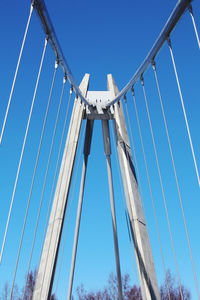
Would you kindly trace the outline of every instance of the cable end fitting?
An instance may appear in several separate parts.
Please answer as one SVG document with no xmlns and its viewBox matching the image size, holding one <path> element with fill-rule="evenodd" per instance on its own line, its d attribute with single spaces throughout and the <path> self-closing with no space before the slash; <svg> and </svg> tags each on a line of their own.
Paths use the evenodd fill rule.
<svg viewBox="0 0 200 300">
<path fill-rule="evenodd" d="M 55 65 L 55 69 L 57 69 L 59 64 L 59 62 L 60 61 L 56 60 Z"/>
<path fill-rule="evenodd" d="M 142 86 L 144 86 L 144 79 L 142 74 L 140 78 Z"/>
<path fill-rule="evenodd" d="M 70 93 L 71 95 L 73 92 L 73 86 L 71 84 Z"/>
<path fill-rule="evenodd" d="M 127 97 L 125 93 L 124 98 L 124 102 L 127 103 Z"/>
<path fill-rule="evenodd" d="M 135 94 L 134 87 L 132 85 L 131 90 L 133 97 Z"/>
<path fill-rule="evenodd" d="M 193 11 L 192 6 L 190 3 L 188 7 L 190 13 L 193 15 Z"/>
<path fill-rule="evenodd" d="M 45 41 L 45 48 L 47 46 L 48 40 L 48 36 L 46 36 Z"/>
<path fill-rule="evenodd" d="M 49 38 L 49 34 L 47 32 L 46 37 L 46 42 L 48 42 Z"/>
<path fill-rule="evenodd" d="M 65 75 L 63 79 L 63 83 L 64 85 L 67 81 L 67 75 Z"/>
<path fill-rule="evenodd" d="M 168 35 L 167 40 L 168 44 L 171 49 L 171 40 L 169 36 Z"/>
<path fill-rule="evenodd" d="M 152 64 L 153 71 L 156 71 L 156 64 L 154 60 L 153 59 Z"/>
</svg>

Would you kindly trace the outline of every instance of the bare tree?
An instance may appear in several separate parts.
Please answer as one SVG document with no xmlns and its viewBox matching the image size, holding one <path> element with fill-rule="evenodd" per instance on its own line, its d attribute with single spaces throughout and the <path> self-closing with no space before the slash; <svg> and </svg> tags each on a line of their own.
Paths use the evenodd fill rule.
<svg viewBox="0 0 200 300">
<path fill-rule="evenodd" d="M 116 275 L 113 273 L 111 273 L 108 278 L 107 283 L 105 287 L 96 291 L 87 292 L 82 284 L 76 288 L 75 294 L 71 299 L 84 300 L 118 300 L 118 284 Z M 185 286 L 182 285 L 181 287 L 183 298 L 182 299 L 179 287 L 175 279 L 171 274 L 168 270 L 165 282 L 161 285 L 160 290 L 161 300 L 169 300 L 168 289 L 170 296 L 170 300 L 192 300 L 190 293 Z M 141 292 L 140 288 L 136 285 L 130 285 L 130 276 L 126 273 L 122 278 L 122 282 L 123 300 L 142 300 Z M 23 300 L 32 300 L 34 288 L 37 274 L 36 270 L 29 272 L 28 276 Z M 1 295 L 0 300 L 9 300 L 10 292 L 8 281 L 4 286 Z M 23 295 L 20 297 L 18 288 L 19 287 L 15 286 L 13 295 L 12 300 L 22 300 Z M 51 297 L 51 300 L 58 300 L 54 293 Z"/>
<path fill-rule="evenodd" d="M 118 298 L 118 284 L 116 274 L 115 276 L 112 272 L 109 276 L 107 284 L 103 289 L 96 291 L 87 292 L 82 284 L 76 289 L 77 300 L 117 300 Z M 139 295 L 140 291 L 140 289 L 135 286 L 131 287 L 130 284 L 130 276 L 126 273 L 122 278 L 122 283 L 123 299 L 126 300 L 132 299 L 130 300 L 140 299 L 138 298 L 134 298 L 133 295 Z"/>
<path fill-rule="evenodd" d="M 31 300 L 33 295 L 34 288 L 36 279 L 36 274 L 37 276 L 36 270 L 34 271 L 32 271 L 28 274 L 27 281 L 25 288 L 24 295 L 24 300 Z"/>
<path fill-rule="evenodd" d="M 10 291 L 8 282 L 6 282 L 3 288 L 3 290 L 1 296 L 1 300 L 8 300 L 9 298 L 9 289 Z"/>
<path fill-rule="evenodd" d="M 175 278 L 174 278 L 169 270 L 168 270 L 166 274 L 166 277 L 165 281 L 163 285 L 161 285 L 160 290 L 161 299 L 164 300 L 169 300 L 169 294 L 170 296 L 170 300 L 180 300 L 182 299 L 180 290 L 179 286 L 176 282 Z M 190 292 L 182 285 L 181 284 L 181 289 L 183 297 L 183 300 L 190 300 L 191 298 Z"/>
<path fill-rule="evenodd" d="M 30 271 L 30 273 L 28 275 L 26 284 L 24 293 L 24 297 L 23 300 L 32 300 L 34 289 L 35 284 L 36 282 L 37 272 L 35 269 L 34 271 Z M 56 296 L 55 295 L 54 293 L 51 297 L 51 300 L 57 300 Z M 22 300 L 22 298 L 17 299 L 20 300 Z"/>
<path fill-rule="evenodd" d="M 76 295 L 78 296 L 78 300 L 117 300 L 118 296 L 117 277 L 111 272 L 108 279 L 107 286 L 103 289 L 96 292 L 93 291 L 89 292 L 86 291 L 83 285 L 80 285 L 76 290 Z M 183 299 L 181 297 L 180 291 L 175 279 L 171 274 L 170 271 L 167 271 L 167 277 L 160 289 L 161 300 L 169 300 L 167 285 L 168 285 L 169 289 L 170 296 L 170 300 L 190 300 L 191 296 L 188 290 L 182 285 L 182 289 Z M 142 300 L 141 291 L 139 287 L 135 285 L 131 286 L 130 283 L 130 277 L 127 273 L 122 278 L 123 300 Z"/>
<path fill-rule="evenodd" d="M 10 298 L 10 294 L 11 290 L 8 282 L 6 282 L 3 288 L 0 299 L 3 300 L 9 300 Z M 14 288 L 12 296 L 12 300 L 18 300 L 20 299 L 20 295 L 19 290 L 17 285 L 15 285 Z"/>
</svg>

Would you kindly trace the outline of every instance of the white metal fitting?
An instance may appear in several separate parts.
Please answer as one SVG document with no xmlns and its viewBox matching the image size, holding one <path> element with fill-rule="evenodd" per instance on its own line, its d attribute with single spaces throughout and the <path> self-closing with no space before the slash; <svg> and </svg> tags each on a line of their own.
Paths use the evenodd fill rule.
<svg viewBox="0 0 200 300">
<path fill-rule="evenodd" d="M 70 94 L 74 93 L 73 92 L 73 86 L 71 86 L 70 90 Z"/>
<path fill-rule="evenodd" d="M 47 46 L 48 40 L 48 36 L 46 36 L 45 41 L 45 48 Z"/>
<path fill-rule="evenodd" d="M 31 4 L 31 12 L 32 12 L 35 5 L 35 1 L 33 0 Z"/>
<path fill-rule="evenodd" d="M 154 71 L 156 70 L 156 66 L 155 61 L 152 61 L 152 67 Z"/>
<path fill-rule="evenodd" d="M 67 81 L 67 75 L 65 75 L 63 79 L 63 83 L 64 85 Z"/>
<path fill-rule="evenodd" d="M 57 69 L 59 64 L 58 60 L 56 60 L 55 63 L 55 69 Z"/>
</svg>

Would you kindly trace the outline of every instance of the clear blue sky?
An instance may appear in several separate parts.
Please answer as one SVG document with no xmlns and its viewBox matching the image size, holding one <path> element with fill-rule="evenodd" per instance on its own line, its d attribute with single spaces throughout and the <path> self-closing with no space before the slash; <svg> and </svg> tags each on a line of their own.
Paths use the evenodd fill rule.
<svg viewBox="0 0 200 300">
<path fill-rule="evenodd" d="M 175 5 L 177 1 L 133 1 L 129 0 L 119 1 L 67 1 L 48 1 L 47 7 L 64 54 L 78 84 L 86 72 L 91 74 L 90 90 L 106 90 L 106 75 L 111 72 L 120 90 L 127 83 L 147 54 Z M 86 182 L 84 202 L 74 284 L 74 288 L 82 282 L 87 289 L 98 289 L 104 285 L 110 272 L 115 270 L 115 263 L 106 168 L 100 122 L 96 122 L 94 132 Z M 34 12 L 32 19 L 16 84 L 3 142 L 0 148 L 0 246 L 2 241 L 27 120 L 44 41 L 44 35 L 38 18 Z M 178 174 L 198 280 L 200 285 L 200 264 L 199 255 L 200 251 L 199 234 L 200 218 L 199 189 L 193 163 L 168 47 L 164 45 L 156 60 L 161 90 Z M 21 230 L 44 116 L 54 65 L 54 55 L 48 46 L 36 100 L 14 204 L 3 261 L 0 267 L 0 291 L 6 281 L 12 280 Z M 193 299 L 197 299 L 181 213 L 159 101 L 152 70 L 150 68 L 144 75 L 147 94 L 152 121 L 172 228 L 179 269 L 182 281 L 191 292 Z M 196 154 L 197 162 L 200 168 L 199 109 L 199 78 L 200 54 L 195 37 L 190 16 L 186 12 L 172 35 L 172 44 L 176 61 Z M 0 1 L 1 55 L 0 82 L 0 129 L 2 125 L 21 44 L 30 8 L 30 1 Z M 16 282 L 21 288 L 23 284 L 32 241 L 37 211 L 40 199 L 51 139 L 62 83 L 62 71 L 58 70 L 47 126 L 34 188 L 26 232 L 17 274 Z M 163 202 L 141 86 L 137 84 L 135 89 L 142 130 L 160 231 L 166 266 L 175 276 L 175 269 Z M 159 285 L 164 277 L 157 235 L 135 115 L 131 95 L 128 95 L 128 104 L 135 144 L 150 237 Z M 113 167 L 120 254 L 122 274 L 129 272 L 132 283 L 137 283 L 135 275 L 125 220 L 123 203 L 113 147 L 112 163 Z M 32 264 L 32 269 L 37 267 L 46 214 L 56 162 L 63 121 L 69 94 L 69 85 L 65 92 L 49 172 Z M 79 185 L 82 160 L 81 156 L 70 222 L 67 234 L 67 242 L 57 294 L 59 299 L 66 299 Z M 198 28 L 200 32 L 200 6 L 197 0 L 193 4 Z"/>
</svg>

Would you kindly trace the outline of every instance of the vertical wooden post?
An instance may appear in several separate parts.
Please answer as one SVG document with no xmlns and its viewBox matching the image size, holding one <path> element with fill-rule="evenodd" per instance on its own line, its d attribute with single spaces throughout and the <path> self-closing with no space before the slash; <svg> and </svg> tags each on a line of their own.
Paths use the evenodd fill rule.
<svg viewBox="0 0 200 300">
<path fill-rule="evenodd" d="M 75 159 L 79 138 L 82 122 L 83 117 L 84 107 L 79 98 L 75 100 L 70 123 L 68 134 L 63 156 L 59 175 L 57 184 L 52 208 L 46 236 L 43 250 L 40 263 L 33 295 L 33 300 L 43 300 L 50 299 L 56 267 L 57 260 L 62 232 L 70 187 L 73 171 Z M 80 89 L 85 97 L 87 92 L 89 81 L 89 74 L 85 74 L 85 75 L 80 85 Z"/>
<path fill-rule="evenodd" d="M 151 247 L 148 236 L 142 208 L 136 176 L 132 157 L 130 145 L 122 103 L 120 102 L 114 104 L 114 115 L 115 133 L 117 144 L 118 153 L 125 194 L 131 230 L 136 257 L 140 280 L 142 295 L 143 300 L 159 300 L 160 296 L 156 276 Z M 112 75 L 108 75 L 107 81 L 108 83 L 108 90 L 112 92 L 114 98 L 118 93 L 118 89 Z"/>
</svg>

